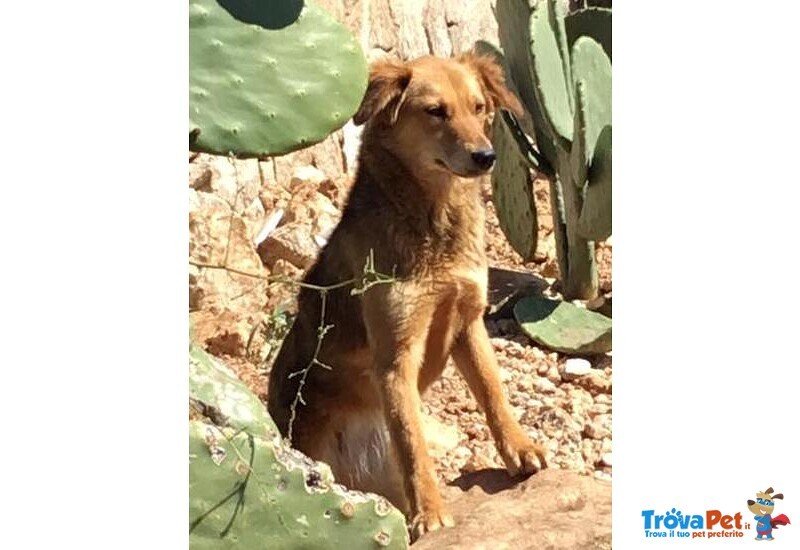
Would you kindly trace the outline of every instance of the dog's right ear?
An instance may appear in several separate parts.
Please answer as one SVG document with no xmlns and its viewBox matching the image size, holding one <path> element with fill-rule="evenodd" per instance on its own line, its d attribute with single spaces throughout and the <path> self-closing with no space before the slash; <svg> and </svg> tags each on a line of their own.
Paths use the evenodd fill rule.
<svg viewBox="0 0 800 550">
<path fill-rule="evenodd" d="M 390 59 L 382 59 L 370 65 L 369 83 L 365 95 L 359 108 L 353 118 L 354 124 L 359 125 L 363 124 L 373 117 L 386 109 L 391 107 L 391 124 L 395 122 L 407 88 L 411 78 L 411 69 L 402 61 Z"/>
</svg>

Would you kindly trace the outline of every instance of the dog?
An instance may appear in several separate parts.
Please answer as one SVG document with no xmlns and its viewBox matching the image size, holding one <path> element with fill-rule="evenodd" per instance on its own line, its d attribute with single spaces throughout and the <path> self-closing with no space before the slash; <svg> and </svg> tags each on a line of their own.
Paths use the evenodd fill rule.
<svg viewBox="0 0 800 550">
<path fill-rule="evenodd" d="M 385 59 L 371 64 L 366 93 L 353 121 L 364 125 L 357 173 L 340 221 L 306 277 L 299 293 L 297 316 L 277 356 L 269 378 L 268 409 L 283 435 L 308 456 L 329 463 L 337 480 L 351 488 L 383 494 L 407 515 L 413 540 L 426 532 L 454 524 L 443 504 L 421 426 L 421 395 L 441 374 L 450 355 L 483 411 L 509 475 L 532 474 L 546 466 L 543 448 L 528 437 L 514 417 L 499 381 L 498 366 L 483 319 L 487 303 L 488 266 L 484 246 L 485 215 L 477 178 L 489 172 L 496 157 L 488 136 L 495 111 L 501 107 L 521 114 L 520 102 L 507 88 L 502 70 L 492 58 L 471 52 L 449 60 L 428 56 L 407 62 Z M 393 283 L 373 285 L 355 296 L 348 287 L 331 288 L 322 295 L 318 288 L 362 277 L 368 257 L 373 257 L 375 272 L 394 275 Z"/>
<path fill-rule="evenodd" d="M 756 540 L 766 540 L 770 541 L 775 540 L 771 532 L 781 526 L 790 525 L 790 520 L 786 515 L 782 514 L 772 518 L 772 513 L 774 509 L 775 500 L 783 500 L 785 496 L 781 493 L 773 494 L 773 488 L 771 487 L 765 491 L 756 493 L 757 500 L 747 500 L 748 510 L 753 514 L 756 521 Z"/>
</svg>

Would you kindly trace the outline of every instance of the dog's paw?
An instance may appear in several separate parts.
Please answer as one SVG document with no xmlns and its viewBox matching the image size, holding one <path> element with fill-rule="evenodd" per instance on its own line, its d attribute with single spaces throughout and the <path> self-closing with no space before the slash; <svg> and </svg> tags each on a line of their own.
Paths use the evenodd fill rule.
<svg viewBox="0 0 800 550">
<path fill-rule="evenodd" d="M 453 527 L 455 523 L 451 515 L 445 509 L 435 509 L 433 510 L 426 510 L 419 513 L 415 516 L 411 522 L 410 529 L 411 538 L 412 542 L 416 540 L 424 534 L 430 531 L 434 531 L 444 527 Z"/>
<path fill-rule="evenodd" d="M 499 446 L 499 451 L 508 472 L 512 476 L 533 474 L 547 467 L 544 450 L 540 444 L 535 443 L 525 436 L 517 437 L 514 442 L 507 442 Z"/>
</svg>

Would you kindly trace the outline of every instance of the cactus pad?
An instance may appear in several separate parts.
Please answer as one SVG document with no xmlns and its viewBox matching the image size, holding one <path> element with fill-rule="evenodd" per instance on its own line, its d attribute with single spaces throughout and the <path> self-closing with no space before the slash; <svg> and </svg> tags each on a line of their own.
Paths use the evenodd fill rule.
<svg viewBox="0 0 800 550">
<path fill-rule="evenodd" d="M 579 37 L 584 36 L 588 36 L 600 43 L 610 60 L 612 57 L 612 10 L 606 8 L 590 7 L 572 13 L 565 18 L 565 26 L 569 47 L 571 48 Z"/>
<path fill-rule="evenodd" d="M 278 432 L 277 428 L 262 403 L 229 368 L 197 346 L 191 345 L 189 354 L 190 399 L 197 408 L 211 409 L 217 420 L 227 426 L 246 429 L 259 435 L 270 437 Z"/>
<path fill-rule="evenodd" d="M 320 141 L 347 121 L 358 108 L 367 84 L 366 59 L 353 35 L 324 11 L 307 0 L 295 17 L 288 9 L 275 9 L 276 2 L 251 3 L 215 0 L 190 0 L 190 146 L 191 150 L 222 154 L 233 153 L 240 157 L 282 154 Z M 302 3 L 291 2 L 291 7 Z"/>
<path fill-rule="evenodd" d="M 571 141 L 573 128 L 572 90 L 566 34 L 563 18 L 560 14 L 555 0 L 542 0 L 533 11 L 530 20 L 530 43 L 537 102 L 541 106 L 541 110 L 549 125 L 559 136 Z"/>
<path fill-rule="evenodd" d="M 605 126 L 598 139 L 591 165 L 588 183 L 578 224 L 578 232 L 588 239 L 593 240 L 602 240 L 608 238 L 612 233 L 612 126 Z"/>
<path fill-rule="evenodd" d="M 378 549 L 382 548 L 405 549 L 408 545 L 408 535 L 404 516 L 381 496 L 346 489 L 335 483 L 329 467 L 324 463 L 314 461 L 290 447 L 283 441 L 263 405 L 227 367 L 198 348 L 192 347 L 190 351 L 190 401 L 201 420 L 191 420 L 189 428 L 190 547 L 194 550 L 243 549 Z"/>
<path fill-rule="evenodd" d="M 581 121 L 579 135 L 574 136 L 574 144 L 580 142 L 579 146 L 583 155 L 582 161 L 588 166 L 593 156 L 596 143 L 603 128 L 611 124 L 611 63 L 599 43 L 588 37 L 580 37 L 574 44 L 572 54 L 572 70 L 576 85 L 580 109 L 576 108 L 576 115 Z M 574 182 L 582 188 L 584 180 Z M 573 155 L 572 162 L 581 161 Z"/>
<path fill-rule="evenodd" d="M 567 302 L 557 301 L 538 296 L 532 296 L 519 301 L 514 308 L 514 315 L 522 330 L 532 339 L 546 348 L 565 353 L 582 355 L 604 353 L 611 350 L 612 336 L 612 321 L 601 314 L 584 309 Z"/>
<path fill-rule="evenodd" d="M 525 159 L 521 156 L 517 143 L 502 117 L 498 114 L 493 123 L 493 145 L 497 153 L 497 161 L 491 176 L 493 200 L 501 228 L 514 249 L 526 262 L 532 260 L 536 251 L 538 232 L 537 215 L 529 166 Z"/>
</svg>

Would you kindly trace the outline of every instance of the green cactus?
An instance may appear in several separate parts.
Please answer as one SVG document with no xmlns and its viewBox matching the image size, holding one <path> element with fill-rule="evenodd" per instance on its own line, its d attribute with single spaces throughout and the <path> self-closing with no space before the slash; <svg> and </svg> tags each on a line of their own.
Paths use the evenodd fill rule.
<svg viewBox="0 0 800 550">
<path fill-rule="evenodd" d="M 247 157 L 283 154 L 318 142 L 345 123 L 357 109 L 367 85 L 367 64 L 360 47 L 351 33 L 320 8 L 308 1 L 247 3 L 241 0 L 190 0 L 190 149 L 198 151 Z"/>
<path fill-rule="evenodd" d="M 611 350 L 612 338 L 612 321 L 604 315 L 578 307 L 568 302 L 557 301 L 537 296 L 529 296 L 517 302 L 514 307 L 514 315 L 524 333 L 538 343 L 548 348 L 570 354 L 587 355 L 604 353 Z"/>
<path fill-rule="evenodd" d="M 594 241 L 607 238 L 611 230 L 611 9 L 589 8 L 567 15 L 561 2 L 554 0 L 498 0 L 496 12 L 499 26 L 499 33 L 511 79 L 534 123 L 536 150 L 525 136 L 520 137 L 519 126 L 511 113 L 504 113 L 502 118 L 515 136 L 517 145 L 533 169 L 551 176 L 551 195 L 556 243 L 564 296 L 569 299 L 591 299 L 597 296 L 598 288 Z M 509 213 L 498 211 L 502 228 L 510 226 L 513 220 L 502 220 Z M 518 186 L 518 181 L 497 182 L 497 187 Z M 502 139 L 498 130 L 494 139 Z"/>
<path fill-rule="evenodd" d="M 493 200 L 501 227 L 515 251 L 526 261 L 531 261 L 536 251 L 538 234 L 537 214 L 529 166 L 521 154 L 511 131 L 499 115 L 493 122 L 493 145 L 498 154 L 498 159 L 491 176 Z"/>
<path fill-rule="evenodd" d="M 196 419 L 190 421 L 189 434 L 190 470 L 190 545 L 192 549 L 253 548 L 288 549 L 405 549 L 409 544 L 404 516 L 381 496 L 348 490 L 335 483 L 328 465 L 310 459 L 284 442 L 264 406 L 229 369 L 194 345 L 190 350 L 190 400 Z"/>
</svg>

